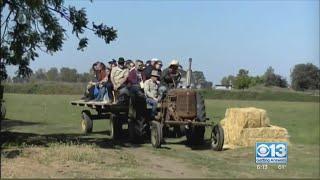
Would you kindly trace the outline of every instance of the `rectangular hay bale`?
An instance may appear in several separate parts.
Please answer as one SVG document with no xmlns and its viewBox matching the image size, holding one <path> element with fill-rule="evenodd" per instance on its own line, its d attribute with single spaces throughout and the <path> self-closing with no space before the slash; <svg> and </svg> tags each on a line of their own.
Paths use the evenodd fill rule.
<svg viewBox="0 0 320 180">
<path fill-rule="evenodd" d="M 226 110 L 225 117 L 221 122 L 221 124 L 224 130 L 225 138 L 225 143 L 230 144 L 243 146 L 254 145 L 255 141 L 258 140 L 284 140 L 288 141 L 288 133 L 286 129 L 281 127 L 275 126 L 270 126 L 270 119 L 268 118 L 266 110 L 250 107 L 248 108 L 230 108 Z"/>
</svg>

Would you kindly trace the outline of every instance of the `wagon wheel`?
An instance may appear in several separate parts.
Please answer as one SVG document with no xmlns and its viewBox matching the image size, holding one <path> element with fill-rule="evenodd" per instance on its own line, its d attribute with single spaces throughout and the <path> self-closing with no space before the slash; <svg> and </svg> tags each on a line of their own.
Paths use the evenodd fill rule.
<svg viewBox="0 0 320 180">
<path fill-rule="evenodd" d="M 92 132 L 93 126 L 93 122 L 91 118 L 91 114 L 89 110 L 85 110 L 83 111 L 82 112 L 81 128 L 82 133 L 86 134 Z"/>
<path fill-rule="evenodd" d="M 155 148 L 159 148 L 161 147 L 162 133 L 162 128 L 160 123 L 156 121 L 152 121 L 151 126 L 151 142 L 153 147 Z"/>
<path fill-rule="evenodd" d="M 116 116 L 118 115 L 112 114 L 111 113 L 110 120 L 110 137 L 115 140 L 120 138 L 119 137 L 121 136 L 122 126 L 122 125 L 120 121 L 120 117 Z"/>
<path fill-rule="evenodd" d="M 222 126 L 219 124 L 218 124 L 214 126 L 212 130 L 211 137 L 211 145 L 212 149 L 218 151 L 222 151 L 224 142 L 224 132 Z"/>
</svg>

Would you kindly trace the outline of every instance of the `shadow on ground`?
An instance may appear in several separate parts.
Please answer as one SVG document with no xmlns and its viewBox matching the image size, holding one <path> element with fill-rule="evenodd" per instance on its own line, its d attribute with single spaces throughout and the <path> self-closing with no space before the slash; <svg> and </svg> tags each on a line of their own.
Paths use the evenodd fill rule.
<svg viewBox="0 0 320 180">
<path fill-rule="evenodd" d="M 107 138 L 98 138 L 87 136 L 80 134 L 45 134 L 25 133 L 21 132 L 1 131 L 1 148 L 5 148 L 13 146 L 38 146 L 49 147 L 53 143 L 62 143 L 80 145 L 82 144 L 95 145 L 102 148 L 107 148 L 120 149 L 123 147 L 140 147 L 142 144 L 132 144 L 127 140 L 123 138 L 118 140 L 114 140 Z M 95 132 L 98 133 L 100 132 Z"/>
<path fill-rule="evenodd" d="M 53 143 L 61 143 L 79 145 L 83 144 L 92 145 L 96 145 L 101 148 L 105 148 L 120 149 L 124 147 L 127 148 L 137 148 L 142 146 L 141 142 L 145 143 L 150 144 L 150 138 L 146 137 L 139 143 L 133 144 L 129 142 L 129 136 L 127 130 L 123 130 L 122 136 L 117 140 L 110 139 L 108 136 L 111 133 L 108 131 L 99 131 L 93 132 L 88 135 L 78 134 L 80 133 L 70 134 L 65 133 L 53 134 L 46 134 L 28 133 L 22 132 L 10 131 L 10 129 L 16 126 L 29 126 L 42 124 L 44 123 L 25 122 L 27 121 L 6 119 L 1 121 L 1 147 L 6 148 L 14 146 L 38 146 L 49 147 Z M 174 142 L 170 140 L 163 144 L 161 148 L 170 150 L 171 149 L 170 145 L 179 145 L 186 146 L 193 150 L 206 150 L 211 149 L 211 145 L 209 140 L 206 140 L 202 145 L 192 146 L 188 145 L 184 139 L 175 139 Z M 102 137 L 94 137 L 94 135 L 102 135 Z"/>
<path fill-rule="evenodd" d="M 211 143 L 210 139 L 206 139 L 204 142 L 204 143 L 197 145 L 189 145 L 187 142 L 187 140 L 184 140 L 172 142 L 165 142 L 167 143 L 163 146 L 168 145 L 184 145 L 192 150 L 200 151 L 203 150 L 208 150 L 212 149 Z M 229 150 L 229 148 L 223 148 L 222 152 L 223 151 Z"/>
<path fill-rule="evenodd" d="M 49 147 L 53 143 L 61 143 L 79 145 L 85 144 L 88 145 L 95 145 L 101 148 L 121 149 L 124 148 L 138 148 L 142 146 L 142 143 L 134 144 L 130 143 L 125 133 L 123 137 L 118 140 L 113 140 L 107 137 L 108 131 L 95 132 L 91 134 L 104 134 L 107 136 L 104 138 L 100 138 L 87 136 L 80 134 L 40 134 L 19 132 L 3 131 L 1 133 L 1 147 L 5 149 L 6 148 L 14 146 L 20 147 L 23 146 L 36 146 Z M 162 149 L 166 149 L 170 150 L 171 149 L 170 145 L 179 145 L 186 146 L 186 142 L 185 140 L 180 140 L 182 141 L 169 142 L 163 143 Z M 193 146 L 187 146 L 188 147 L 193 150 L 207 150 L 211 149 L 210 141 L 206 141 L 203 145 Z M 142 142 L 146 143 L 150 143 L 150 140 L 147 139 Z"/>
<path fill-rule="evenodd" d="M 5 130 L 5 131 L 9 130 L 14 127 L 19 126 L 25 126 L 40 125 L 44 123 L 25 121 L 27 120 L 21 120 L 7 119 L 3 119 L 5 120 L 1 120 L 1 131 Z"/>
</svg>

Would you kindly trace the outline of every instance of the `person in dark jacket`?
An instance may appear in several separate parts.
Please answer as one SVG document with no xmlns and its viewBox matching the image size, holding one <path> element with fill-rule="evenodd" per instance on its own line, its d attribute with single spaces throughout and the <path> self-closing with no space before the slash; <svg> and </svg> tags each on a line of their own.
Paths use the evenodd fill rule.
<svg viewBox="0 0 320 180">
<path fill-rule="evenodd" d="M 158 62 L 158 59 L 154 58 L 150 60 L 150 65 L 147 60 L 146 66 L 143 72 L 144 74 L 145 79 L 143 80 L 145 81 L 151 78 L 152 69 L 153 71 L 154 69 L 154 65 L 157 60 Z"/>
<path fill-rule="evenodd" d="M 154 64 L 154 69 L 152 69 L 158 71 L 158 73 L 161 77 L 162 71 L 162 67 L 163 65 L 161 60 L 157 60 Z"/>
<path fill-rule="evenodd" d="M 139 84 L 144 81 L 142 80 L 145 79 L 143 71 L 144 69 L 144 65 L 142 60 L 137 60 L 135 61 L 135 65 L 137 72 L 138 80 Z"/>
<path fill-rule="evenodd" d="M 127 60 L 126 63 L 126 65 L 129 70 L 129 74 L 127 80 L 127 84 L 129 87 L 133 85 L 139 84 L 138 80 L 137 71 L 135 65 L 135 63 L 131 60 Z"/>
<path fill-rule="evenodd" d="M 127 60 L 127 62 L 126 63 L 129 70 L 129 74 L 127 80 L 127 85 L 129 92 L 133 95 L 143 97 L 143 93 L 141 87 L 140 88 L 140 83 L 138 75 L 138 72 L 136 68 L 135 63 L 131 60 Z"/>
</svg>

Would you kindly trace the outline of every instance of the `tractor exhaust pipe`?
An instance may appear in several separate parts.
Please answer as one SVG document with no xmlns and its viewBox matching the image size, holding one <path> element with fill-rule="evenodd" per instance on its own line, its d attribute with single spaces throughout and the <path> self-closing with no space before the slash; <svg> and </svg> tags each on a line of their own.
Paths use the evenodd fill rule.
<svg viewBox="0 0 320 180">
<path fill-rule="evenodd" d="M 192 58 L 189 58 L 189 67 L 187 71 L 186 78 L 186 86 L 187 88 L 191 88 L 192 74 L 191 63 L 192 65 Z"/>
</svg>

